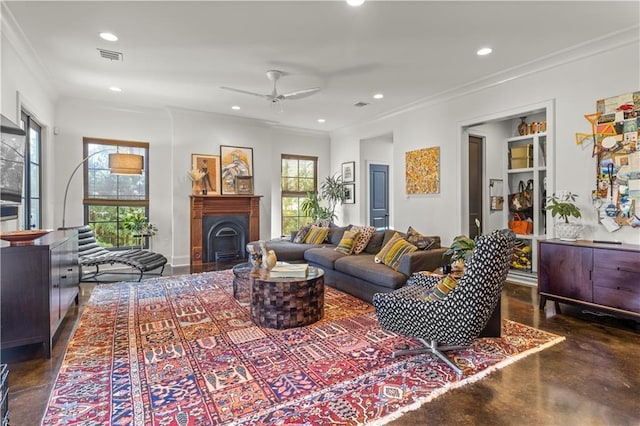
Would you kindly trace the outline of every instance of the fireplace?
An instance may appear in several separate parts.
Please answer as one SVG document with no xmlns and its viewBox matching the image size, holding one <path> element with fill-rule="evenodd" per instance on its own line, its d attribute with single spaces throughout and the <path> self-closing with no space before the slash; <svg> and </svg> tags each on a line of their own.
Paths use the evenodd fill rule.
<svg viewBox="0 0 640 426">
<path fill-rule="evenodd" d="M 229 261 L 246 258 L 246 245 L 249 241 L 248 238 L 249 220 L 248 215 L 211 215 L 203 217 L 203 240 L 202 244 L 203 250 L 202 256 L 203 262 L 207 263 L 221 261 Z"/>
<path fill-rule="evenodd" d="M 191 195 L 190 221 L 191 247 L 191 265 L 200 265 L 205 263 L 246 258 L 246 242 L 259 240 L 259 203 L 261 196 L 247 195 L 233 195 L 213 196 Z"/>
</svg>

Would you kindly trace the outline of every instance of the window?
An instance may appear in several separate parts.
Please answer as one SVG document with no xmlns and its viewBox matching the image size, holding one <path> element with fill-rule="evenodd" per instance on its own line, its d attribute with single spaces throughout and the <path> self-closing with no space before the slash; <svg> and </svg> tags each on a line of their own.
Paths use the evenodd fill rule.
<svg viewBox="0 0 640 426">
<path fill-rule="evenodd" d="M 22 111 L 21 115 L 20 126 L 26 133 L 26 159 L 24 167 L 24 178 L 22 208 L 23 216 L 23 229 L 39 229 L 42 227 L 41 208 L 41 143 L 42 127 L 26 112 Z"/>
<path fill-rule="evenodd" d="M 133 233 L 124 229 L 122 222 L 124 216 L 129 213 L 141 213 L 148 218 L 149 205 L 148 188 L 149 184 L 148 159 L 149 143 L 84 138 L 83 145 L 83 158 L 88 158 L 84 165 L 84 211 L 85 221 L 93 230 L 100 245 L 105 247 L 126 248 L 142 245 L 148 248 L 148 240 L 136 238 Z M 143 175 L 121 175 L 111 174 L 109 168 L 109 154 L 117 152 L 140 155 L 144 157 Z"/>
<path fill-rule="evenodd" d="M 303 225 L 311 221 L 312 218 L 304 216 L 300 210 L 301 201 L 307 196 L 307 192 L 313 192 L 317 191 L 317 157 L 298 156 L 285 154 L 281 156 L 281 181 L 282 203 L 281 210 L 282 222 L 281 227 L 282 231 L 282 235 L 288 235 L 292 232 L 297 230 Z"/>
</svg>

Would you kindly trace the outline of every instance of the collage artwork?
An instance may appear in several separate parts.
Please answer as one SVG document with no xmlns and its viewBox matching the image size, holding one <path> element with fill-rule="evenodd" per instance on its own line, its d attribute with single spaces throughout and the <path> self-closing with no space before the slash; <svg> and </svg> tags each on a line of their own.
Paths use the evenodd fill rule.
<svg viewBox="0 0 640 426">
<path fill-rule="evenodd" d="M 640 119 L 640 91 L 597 101 L 596 113 L 585 117 L 591 122 L 594 129 L 595 141 L 593 154 L 597 159 L 597 176 L 596 189 L 593 193 L 593 204 L 599 211 L 599 220 L 606 226 L 607 222 L 611 224 L 613 230 L 620 226 L 640 227 L 640 150 L 638 126 Z"/>
</svg>

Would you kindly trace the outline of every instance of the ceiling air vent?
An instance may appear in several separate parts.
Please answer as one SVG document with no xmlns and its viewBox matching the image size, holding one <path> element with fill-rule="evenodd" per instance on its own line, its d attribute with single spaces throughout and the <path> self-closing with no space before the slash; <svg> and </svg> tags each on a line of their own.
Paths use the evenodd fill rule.
<svg viewBox="0 0 640 426">
<path fill-rule="evenodd" d="M 363 101 L 359 102 L 358 102 L 353 105 L 356 107 L 363 107 L 369 105 L 369 103 L 365 102 L 361 102 Z"/>
<path fill-rule="evenodd" d="M 123 61 L 123 53 L 99 48 L 97 48 L 101 57 L 105 59 L 108 59 L 112 61 Z"/>
</svg>

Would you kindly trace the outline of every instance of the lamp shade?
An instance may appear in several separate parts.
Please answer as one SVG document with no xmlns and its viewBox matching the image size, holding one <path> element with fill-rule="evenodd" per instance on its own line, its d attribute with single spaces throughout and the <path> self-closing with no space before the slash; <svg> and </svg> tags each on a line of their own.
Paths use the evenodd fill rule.
<svg viewBox="0 0 640 426">
<path fill-rule="evenodd" d="M 143 168 L 143 156 L 133 154 L 115 153 L 113 154 L 109 154 L 109 166 L 111 174 L 126 175 L 130 175 L 134 174 L 141 175 Z"/>
</svg>

